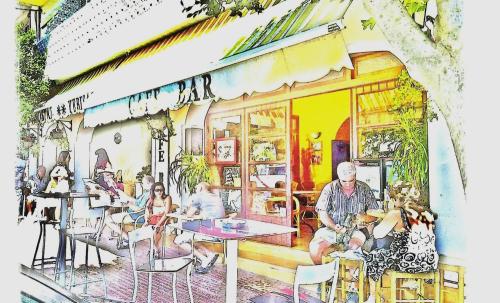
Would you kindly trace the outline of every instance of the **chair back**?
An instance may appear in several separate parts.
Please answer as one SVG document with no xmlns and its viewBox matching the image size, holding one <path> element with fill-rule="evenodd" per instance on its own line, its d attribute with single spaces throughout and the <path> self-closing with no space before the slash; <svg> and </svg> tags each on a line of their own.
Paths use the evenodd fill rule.
<svg viewBox="0 0 500 303">
<path fill-rule="evenodd" d="M 134 288 L 132 302 L 136 302 L 137 295 L 138 281 L 138 277 L 137 264 L 135 250 L 136 244 L 141 241 L 149 239 L 149 252 L 150 250 L 149 259 L 150 263 L 154 262 L 154 257 L 152 253 L 153 249 L 153 238 L 154 232 L 151 226 L 144 227 L 138 228 L 132 231 L 128 232 L 129 242 L 129 250 L 132 269 L 134 281 Z"/>
<path fill-rule="evenodd" d="M 332 285 L 328 302 L 333 303 L 335 296 L 335 290 L 338 278 L 339 266 L 339 258 L 335 258 L 332 262 L 324 264 L 308 266 L 298 265 L 295 276 L 294 285 L 294 303 L 299 303 L 299 286 L 302 284 L 316 284 L 332 280 Z"/>
<path fill-rule="evenodd" d="M 300 215 L 300 202 L 297 197 L 293 196 L 292 197 L 293 202 L 294 200 L 295 208 L 293 212 L 294 215 Z"/>
</svg>

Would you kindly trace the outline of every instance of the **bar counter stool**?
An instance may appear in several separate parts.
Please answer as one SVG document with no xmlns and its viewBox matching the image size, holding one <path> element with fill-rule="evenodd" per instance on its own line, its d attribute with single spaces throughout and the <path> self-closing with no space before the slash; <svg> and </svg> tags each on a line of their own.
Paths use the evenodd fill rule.
<svg viewBox="0 0 500 303">
<path fill-rule="evenodd" d="M 439 271 L 423 273 L 413 273 L 399 272 L 392 270 L 387 270 L 376 285 L 376 303 L 382 303 L 381 295 L 388 291 L 389 297 L 388 302 L 393 303 L 411 302 L 420 303 L 428 302 L 439 303 L 440 301 L 440 275 Z M 383 279 L 386 275 L 389 281 L 389 285 L 384 287 Z M 427 296 L 432 293 L 433 295 L 433 299 Z M 424 284 L 429 284 L 429 287 L 428 287 Z M 432 280 L 432 284 L 428 282 Z"/>
<path fill-rule="evenodd" d="M 45 265 L 51 265 L 56 263 L 56 256 L 49 257 L 45 257 L 46 237 L 47 231 L 46 226 L 51 225 L 55 229 L 60 223 L 60 221 L 49 217 L 51 216 L 45 216 L 44 218 L 40 218 L 38 221 L 40 227 L 39 234 L 36 246 L 31 265 L 31 268 L 35 269 L 37 267 L 41 268 L 43 274 L 45 269 Z M 42 240 L 41 256 L 42 257 L 38 258 L 39 247 Z M 66 261 L 71 261 L 71 259 L 67 259 Z"/>
</svg>

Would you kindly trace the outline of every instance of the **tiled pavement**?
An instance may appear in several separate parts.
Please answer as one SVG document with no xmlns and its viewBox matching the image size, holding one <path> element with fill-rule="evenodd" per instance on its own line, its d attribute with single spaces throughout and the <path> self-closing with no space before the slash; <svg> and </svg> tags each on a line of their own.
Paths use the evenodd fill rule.
<svg viewBox="0 0 500 303">
<path fill-rule="evenodd" d="M 120 250 L 121 257 L 117 257 L 106 252 L 102 253 L 105 264 L 104 269 L 107 285 L 107 298 L 122 301 L 128 301 L 132 299 L 133 285 L 133 276 L 130 261 L 128 257 L 128 249 Z M 193 272 L 191 281 L 193 289 L 194 302 L 212 303 L 225 301 L 225 264 L 217 263 L 208 274 L 198 274 Z M 251 302 L 250 299 L 267 292 L 272 291 L 290 294 L 293 286 L 287 283 L 238 269 L 238 302 Z M 171 274 L 158 274 L 153 276 L 152 302 L 173 302 L 172 293 L 172 279 Z M 185 273 L 184 269 L 178 274 L 177 283 L 177 295 L 179 303 L 189 302 Z M 137 302 L 147 302 L 147 274 L 139 274 L 139 284 Z M 98 282 L 89 284 L 88 294 L 95 296 L 103 296 L 103 284 Z M 148 247 L 143 243 L 138 248 L 138 263 L 146 262 Z M 104 246 L 113 247 L 116 240 L 109 239 L 109 235 L 106 231 L 102 241 Z M 91 266 L 90 275 L 92 279 L 100 277 L 97 267 Z M 80 296 L 83 291 L 83 286 L 73 287 L 72 292 Z M 95 264 L 95 250 L 91 246 L 90 253 L 91 263 Z M 83 260 L 84 247 L 78 246 L 77 253 Z M 81 278 L 84 270 L 80 266 L 77 270 L 77 279 Z M 173 249 L 169 249 L 167 254 L 174 255 L 182 253 Z M 52 270 L 48 270 L 44 273 L 53 278 Z M 302 293 L 308 290 L 301 290 Z"/>
</svg>

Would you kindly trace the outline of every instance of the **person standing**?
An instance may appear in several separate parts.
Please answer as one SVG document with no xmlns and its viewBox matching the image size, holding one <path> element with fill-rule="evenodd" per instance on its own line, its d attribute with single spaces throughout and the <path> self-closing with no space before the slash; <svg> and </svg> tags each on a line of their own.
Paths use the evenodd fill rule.
<svg viewBox="0 0 500 303">
<path fill-rule="evenodd" d="M 25 177 L 26 161 L 24 160 L 18 155 L 16 164 L 15 169 L 15 187 L 16 195 L 18 203 L 19 211 L 19 216 L 23 216 L 23 205 L 24 201 L 23 190 L 25 183 L 24 179 Z"/>
<path fill-rule="evenodd" d="M 324 187 L 316 204 L 316 211 L 321 222 L 324 226 L 316 231 L 309 245 L 310 257 L 315 264 L 322 264 L 322 257 L 333 251 L 332 245 L 337 244 L 346 245 L 348 244 L 352 249 L 356 243 L 349 242 L 352 234 L 356 228 L 356 220 L 363 220 L 368 209 L 375 209 L 379 208 L 374 195 L 369 186 L 365 183 L 356 179 L 356 170 L 354 164 L 350 162 L 343 162 L 338 165 L 337 170 L 339 178 L 329 183 Z M 364 227 L 361 231 L 368 236 L 370 232 Z"/>
</svg>

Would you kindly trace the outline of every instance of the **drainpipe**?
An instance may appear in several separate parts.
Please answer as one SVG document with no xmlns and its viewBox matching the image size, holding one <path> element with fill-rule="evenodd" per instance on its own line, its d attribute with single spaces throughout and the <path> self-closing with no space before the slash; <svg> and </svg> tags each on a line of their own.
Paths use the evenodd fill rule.
<svg viewBox="0 0 500 303">
<path fill-rule="evenodd" d="M 169 168 L 170 164 L 170 152 L 171 134 L 169 129 L 167 129 L 167 173 L 166 177 L 167 183 L 167 194 L 170 195 L 170 172 Z M 170 118 L 169 109 L 167 109 L 166 114 L 168 118 Z"/>
</svg>

